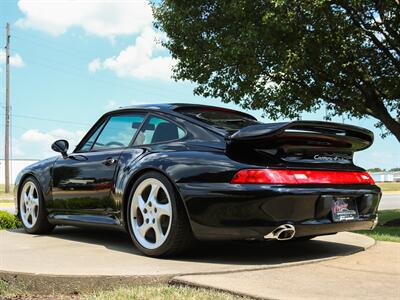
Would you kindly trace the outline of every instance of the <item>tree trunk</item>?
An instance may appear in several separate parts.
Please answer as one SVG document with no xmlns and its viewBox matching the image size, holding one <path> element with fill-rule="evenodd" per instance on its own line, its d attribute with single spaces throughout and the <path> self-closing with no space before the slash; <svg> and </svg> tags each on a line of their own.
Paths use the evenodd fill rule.
<svg viewBox="0 0 400 300">
<path fill-rule="evenodd" d="M 396 122 L 390 115 L 388 118 L 384 117 L 378 119 L 387 127 L 387 128 L 397 139 L 400 143 L 400 123 Z"/>
<path fill-rule="evenodd" d="M 400 143 L 400 123 L 395 120 L 389 113 L 382 102 L 378 102 L 377 104 L 372 111 L 371 115 L 381 121 L 385 126 L 397 139 Z"/>
</svg>

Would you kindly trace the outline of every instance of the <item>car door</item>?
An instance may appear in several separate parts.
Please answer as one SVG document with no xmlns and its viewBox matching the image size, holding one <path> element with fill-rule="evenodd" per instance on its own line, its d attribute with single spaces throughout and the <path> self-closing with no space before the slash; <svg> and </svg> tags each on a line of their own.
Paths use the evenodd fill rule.
<svg viewBox="0 0 400 300">
<path fill-rule="evenodd" d="M 112 115 L 97 126 L 92 135 L 88 137 L 79 149 L 77 149 L 65 159 L 61 157 L 56 161 L 53 170 L 52 194 L 53 198 L 52 210 L 55 219 L 65 219 L 73 221 L 113 223 L 113 219 L 107 218 L 112 212 L 116 210 L 116 205 L 112 197 L 111 192 L 114 187 L 114 181 L 116 170 L 119 166 L 118 162 L 122 151 L 130 145 L 145 117 L 145 113 L 123 113 L 125 114 Z"/>
</svg>

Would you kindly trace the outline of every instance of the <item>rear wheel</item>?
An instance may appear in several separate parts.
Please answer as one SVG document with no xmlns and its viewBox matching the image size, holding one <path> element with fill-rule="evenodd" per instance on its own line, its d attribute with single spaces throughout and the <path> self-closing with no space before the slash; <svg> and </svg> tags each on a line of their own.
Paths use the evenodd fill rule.
<svg viewBox="0 0 400 300">
<path fill-rule="evenodd" d="M 182 252 L 188 248 L 193 240 L 190 225 L 183 204 L 180 200 L 172 185 L 166 177 L 156 172 L 148 172 L 141 176 L 136 182 L 132 189 L 129 200 L 128 209 L 128 227 L 130 235 L 136 247 L 146 255 L 155 257 L 176 255 Z"/>
<path fill-rule="evenodd" d="M 39 184 L 34 177 L 28 177 L 23 183 L 20 191 L 19 198 L 19 204 L 20 218 L 22 222 L 24 228 L 26 232 L 34 234 L 47 233 L 51 232 L 54 228 L 54 225 L 50 224 L 47 218 L 47 212 L 45 208 L 42 192 Z"/>
</svg>

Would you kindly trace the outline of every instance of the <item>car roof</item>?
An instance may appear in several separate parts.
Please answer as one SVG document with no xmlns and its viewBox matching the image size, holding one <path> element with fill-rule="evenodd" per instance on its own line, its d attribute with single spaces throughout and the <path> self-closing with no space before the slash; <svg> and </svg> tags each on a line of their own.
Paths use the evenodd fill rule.
<svg viewBox="0 0 400 300">
<path fill-rule="evenodd" d="M 109 113 L 128 110 L 133 109 L 137 109 L 153 111 L 158 111 L 170 113 L 179 113 L 180 109 L 188 108 L 199 109 L 212 110 L 216 110 L 235 113 L 240 114 L 252 119 L 256 119 L 255 117 L 249 114 L 239 111 L 231 109 L 214 106 L 198 104 L 184 103 L 162 103 L 160 104 L 144 104 L 121 107 L 115 110 L 109 112 Z"/>
</svg>

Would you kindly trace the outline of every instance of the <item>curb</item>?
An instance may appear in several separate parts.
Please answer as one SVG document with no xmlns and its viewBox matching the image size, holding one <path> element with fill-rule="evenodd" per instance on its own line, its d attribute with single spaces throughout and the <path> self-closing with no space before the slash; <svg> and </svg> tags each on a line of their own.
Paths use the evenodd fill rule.
<svg viewBox="0 0 400 300">
<path fill-rule="evenodd" d="M 383 191 L 382 194 L 385 195 L 400 195 L 400 191 Z"/>
</svg>

